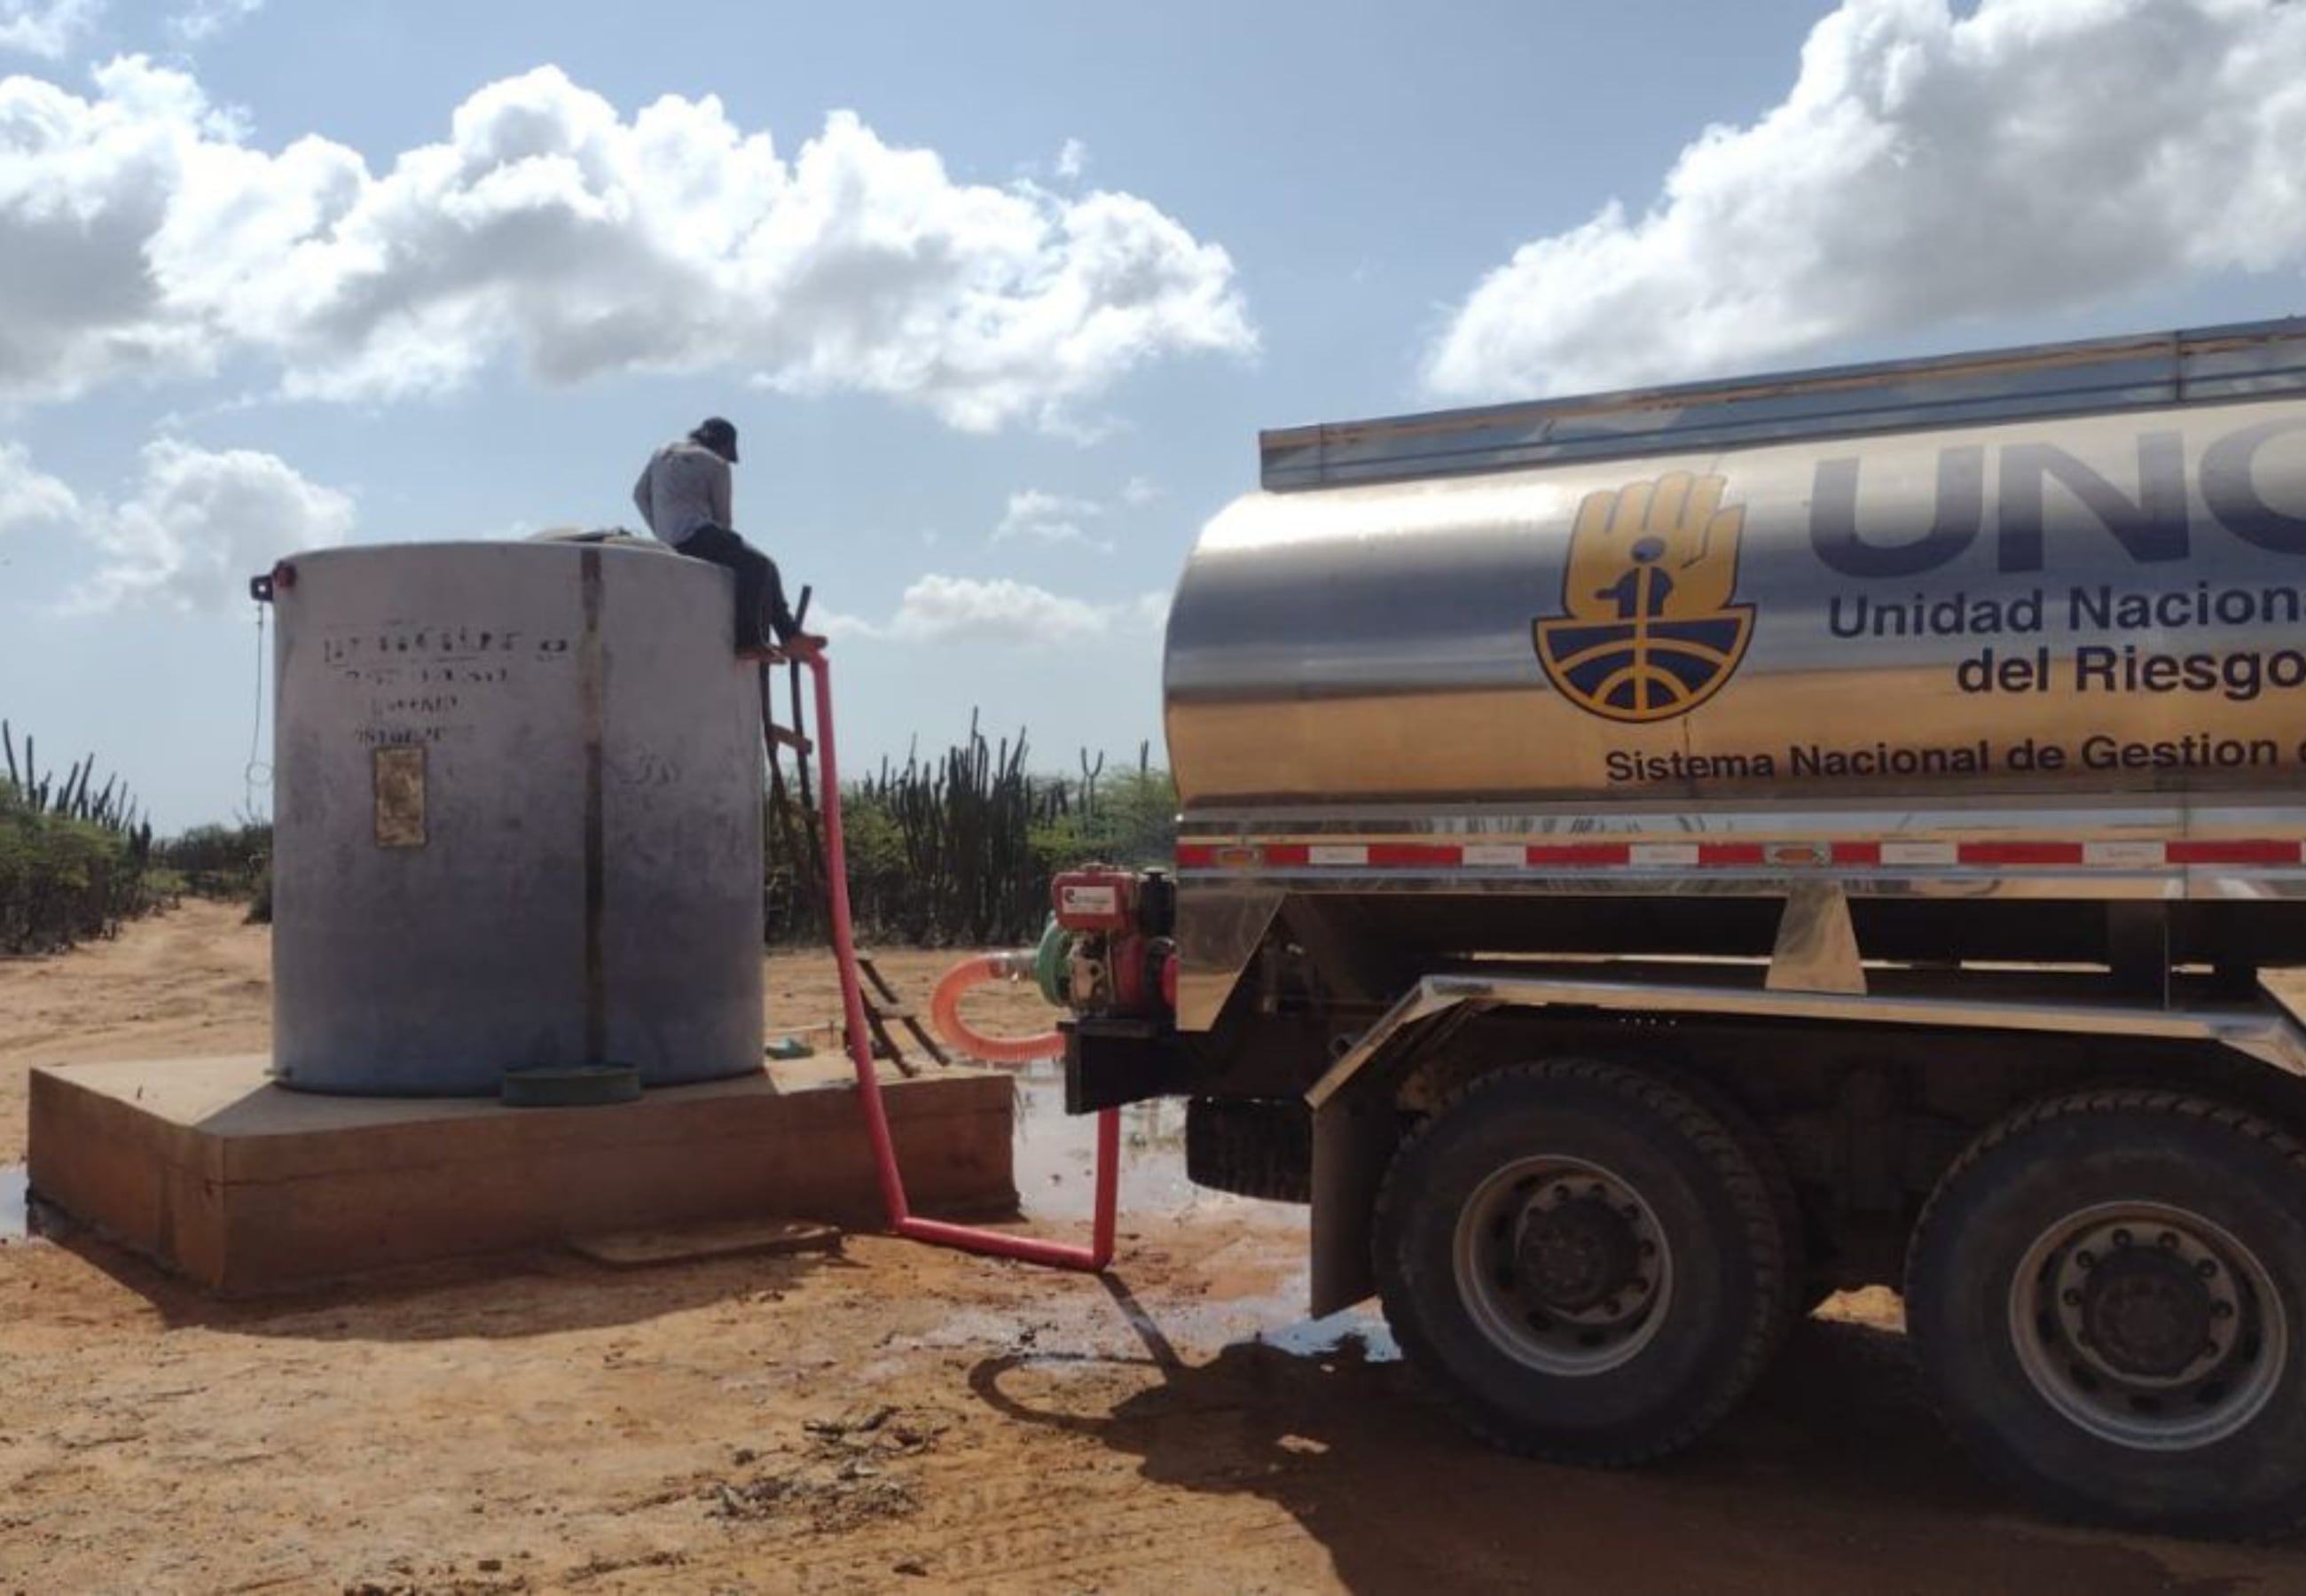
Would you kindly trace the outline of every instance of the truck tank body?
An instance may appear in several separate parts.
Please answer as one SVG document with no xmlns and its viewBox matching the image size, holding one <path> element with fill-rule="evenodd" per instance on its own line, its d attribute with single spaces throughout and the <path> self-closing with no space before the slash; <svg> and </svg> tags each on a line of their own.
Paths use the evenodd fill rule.
<svg viewBox="0 0 2306 1596">
<path fill-rule="evenodd" d="M 634 1065 L 647 1086 L 730 1077 L 761 1067 L 761 713 L 755 676 L 733 662 L 730 578 L 717 568 L 638 544 L 427 543 L 302 554 L 276 570 L 275 1075 L 286 1086 L 363 1096 L 493 1093 L 508 1069 L 600 1063 Z"/>
<path fill-rule="evenodd" d="M 1180 918 L 1187 987 L 1239 958 L 1273 892 L 1784 897 L 1800 881 L 1830 881 L 1858 899 L 2205 900 L 2246 911 L 2257 945 L 2306 949 L 2285 900 L 2300 894 L 2306 746 L 2306 322 L 2295 321 L 1268 433 L 1265 486 L 1208 524 L 1173 602 L 1165 661 L 1167 741 L 1183 805 Z M 1606 946 L 1766 952 L 1773 914 L 1619 906 L 1583 923 Z M 1492 904 L 1439 920 L 1502 945 L 1579 946 L 1580 929 Z M 1958 914 L 1873 914 L 1876 942 L 1973 951 Z M 2003 914 L 1991 936 L 2052 954 L 2071 941 Z M 1207 986 L 1180 1002 L 1186 1024 L 1208 1019 Z"/>
</svg>

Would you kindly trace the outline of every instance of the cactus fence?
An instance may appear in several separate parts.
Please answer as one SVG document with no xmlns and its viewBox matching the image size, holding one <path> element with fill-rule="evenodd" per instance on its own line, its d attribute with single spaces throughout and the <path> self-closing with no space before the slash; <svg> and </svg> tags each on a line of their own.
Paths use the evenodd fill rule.
<svg viewBox="0 0 2306 1596">
<path fill-rule="evenodd" d="M 25 735 L 20 754 L 13 726 L 0 720 L 0 758 L 4 758 L 4 775 L 0 775 L 0 952 L 17 953 L 58 951 L 83 939 L 113 935 L 123 922 L 151 907 L 154 889 L 147 873 L 152 852 L 152 829 L 127 789 L 112 776 L 98 787 L 93 755 L 63 769 L 39 770 L 36 739 Z"/>
<path fill-rule="evenodd" d="M 1166 864 L 1174 851 L 1174 788 L 1141 747 L 1134 768 L 1109 775 L 1103 756 L 1081 755 L 1078 775 L 1030 773 L 1028 736 L 988 739 L 973 719 L 968 739 L 935 757 L 910 755 L 901 766 L 891 762 L 843 792 L 851 900 L 859 930 L 872 938 L 932 945 L 1014 945 L 1037 938 L 1046 916 L 1050 878 L 1057 871 L 1095 858 L 1126 864 Z M 766 930 L 771 942 L 816 938 L 825 932 L 825 893 L 822 844 L 805 775 L 790 782 L 780 769 L 772 782 L 767 832 Z"/>
</svg>

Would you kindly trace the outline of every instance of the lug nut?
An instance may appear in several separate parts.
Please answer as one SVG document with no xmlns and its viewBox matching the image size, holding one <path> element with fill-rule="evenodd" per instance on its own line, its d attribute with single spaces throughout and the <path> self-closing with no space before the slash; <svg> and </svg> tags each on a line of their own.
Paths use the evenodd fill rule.
<svg viewBox="0 0 2306 1596">
<path fill-rule="evenodd" d="M 2220 1300 L 2212 1303 L 2211 1315 L 2215 1319 L 2223 1320 L 2231 1319 L 2234 1314 L 2233 1304 Z"/>
<path fill-rule="evenodd" d="M 1618 1298 L 1612 1297 L 1605 1300 L 1602 1305 L 1605 1313 L 1612 1318 L 1618 1317 L 1621 1311 L 1620 1302 Z"/>
<path fill-rule="evenodd" d="M 2111 1242 L 2114 1246 L 2118 1249 L 2127 1248 L 2132 1244 L 2132 1239 L 2130 1232 L 2125 1229 L 2117 1229 L 2112 1233 Z"/>
<path fill-rule="evenodd" d="M 2062 1293 L 2062 1302 L 2068 1307 L 2080 1307 L 2083 1300 L 2081 1293 L 2077 1289 L 2068 1288 Z"/>
<path fill-rule="evenodd" d="M 2157 1245 L 2165 1250 L 2176 1250 L 2180 1244 L 2180 1239 L 2175 1232 L 2165 1230 L 2157 1237 Z"/>
<path fill-rule="evenodd" d="M 2205 1258 L 2196 1264 L 2196 1274 L 2203 1279 L 2214 1278 L 2219 1270 L 2216 1260 Z"/>
<path fill-rule="evenodd" d="M 2097 1262 L 2096 1255 L 2087 1250 L 2078 1252 L 2075 1260 L 2078 1267 L 2085 1272 L 2094 1268 Z"/>
</svg>

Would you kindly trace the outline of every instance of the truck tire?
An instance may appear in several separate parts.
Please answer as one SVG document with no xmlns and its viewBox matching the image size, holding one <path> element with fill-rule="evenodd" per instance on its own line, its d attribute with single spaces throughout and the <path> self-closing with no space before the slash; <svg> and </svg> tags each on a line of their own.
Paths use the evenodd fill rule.
<svg viewBox="0 0 2306 1596">
<path fill-rule="evenodd" d="M 2306 1523 L 2306 1145 L 2264 1118 L 2220 1101 L 2157 1088 L 2105 1088 L 2059 1097 L 2018 1112 L 1986 1131 L 1950 1169 L 1925 1211 L 1910 1247 L 1906 1293 L 1909 1334 L 1949 1429 L 1987 1469 L 2033 1503 L 2058 1515 L 2170 1532 L 2250 1539 L 2282 1535 Z"/>
<path fill-rule="evenodd" d="M 1727 1412 L 1768 1363 L 1793 1316 L 1791 1234 L 1770 1185 L 1742 1141 L 1687 1093 L 1633 1068 L 1584 1060 L 1554 1060 L 1496 1071 L 1456 1090 L 1396 1153 L 1377 1199 L 1373 1265 L 1386 1313 L 1406 1354 L 1468 1428 L 1505 1449 L 1564 1462 L 1621 1467 L 1656 1459 L 1691 1442 Z"/>
<path fill-rule="evenodd" d="M 1188 1179 L 1198 1186 L 1251 1198 L 1302 1204 L 1311 1200 L 1311 1122 L 1310 1110 L 1302 1100 L 1192 1098 L 1187 1104 L 1185 1117 L 1185 1162 Z"/>
</svg>

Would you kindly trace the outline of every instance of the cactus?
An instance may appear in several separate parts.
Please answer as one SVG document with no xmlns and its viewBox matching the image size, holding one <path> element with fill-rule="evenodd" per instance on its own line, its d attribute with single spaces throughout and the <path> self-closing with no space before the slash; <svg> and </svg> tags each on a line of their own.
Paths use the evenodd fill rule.
<svg viewBox="0 0 2306 1596">
<path fill-rule="evenodd" d="M 1029 775 L 1030 740 L 1024 730 L 992 740 L 973 713 L 967 738 L 934 759 L 911 747 L 901 767 L 884 757 L 875 772 L 845 789 L 850 895 L 858 929 L 867 936 L 934 944 L 1017 945 L 1038 936 L 1046 913 L 1051 874 L 1096 853 L 1146 863 L 1166 861 L 1174 841 L 1169 815 L 1174 802 L 1166 774 L 1149 764 L 1149 747 L 1140 747 L 1138 771 L 1106 780 L 1105 756 L 1080 752 L 1079 778 Z M 825 930 L 822 856 L 812 852 L 814 812 L 773 766 L 767 823 L 767 928 L 773 940 L 816 938 Z M 1122 820 L 1143 832 L 1145 814 L 1155 815 L 1150 835 L 1123 843 L 1113 829 Z"/>
</svg>

